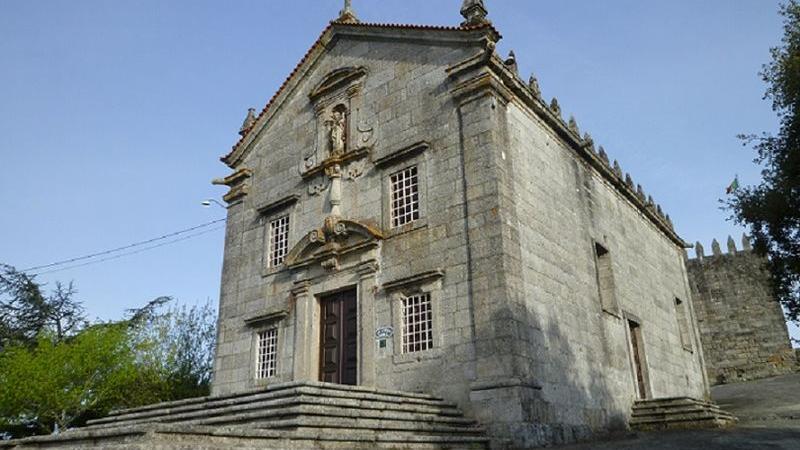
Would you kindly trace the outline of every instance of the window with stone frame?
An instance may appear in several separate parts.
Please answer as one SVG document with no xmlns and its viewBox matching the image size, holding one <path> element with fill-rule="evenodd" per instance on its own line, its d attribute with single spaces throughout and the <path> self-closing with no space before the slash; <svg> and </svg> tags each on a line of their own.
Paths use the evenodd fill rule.
<svg viewBox="0 0 800 450">
<path fill-rule="evenodd" d="M 274 377 L 276 375 L 277 361 L 277 350 L 278 332 L 277 328 L 271 328 L 257 333 L 256 359 L 256 379 L 260 380 Z"/>
<path fill-rule="evenodd" d="M 596 275 L 599 293 L 602 309 L 607 312 L 614 315 L 619 315 L 619 307 L 616 296 L 615 283 L 613 271 L 613 264 L 609 250 L 595 241 L 594 245 L 596 268 Z"/>
<path fill-rule="evenodd" d="M 394 173 L 390 177 L 391 205 L 390 203 L 391 223 L 391 228 L 397 228 L 420 219 L 420 202 L 418 169 L 416 165 Z"/>
<path fill-rule="evenodd" d="M 433 348 L 433 315 L 430 294 L 426 293 L 415 294 L 402 298 L 402 353 L 414 353 L 428 350 Z"/>
<path fill-rule="evenodd" d="M 289 215 L 284 215 L 269 222 L 269 237 L 267 265 L 268 268 L 274 268 L 280 266 L 284 261 L 288 252 L 289 230 Z"/>
<path fill-rule="evenodd" d="M 681 342 L 684 349 L 691 351 L 693 350 L 691 339 L 691 334 L 688 317 L 688 312 L 685 304 L 680 298 L 675 298 L 675 309 Z"/>
</svg>

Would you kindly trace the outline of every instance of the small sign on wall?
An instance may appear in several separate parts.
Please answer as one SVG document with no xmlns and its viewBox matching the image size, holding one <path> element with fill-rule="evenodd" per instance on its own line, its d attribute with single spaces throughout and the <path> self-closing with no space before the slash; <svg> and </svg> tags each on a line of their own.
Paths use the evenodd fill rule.
<svg viewBox="0 0 800 450">
<path fill-rule="evenodd" d="M 375 333 L 376 339 L 381 340 L 385 340 L 390 338 L 394 335 L 394 331 L 392 327 L 388 326 L 383 326 L 385 327 L 381 327 L 377 328 Z"/>
</svg>

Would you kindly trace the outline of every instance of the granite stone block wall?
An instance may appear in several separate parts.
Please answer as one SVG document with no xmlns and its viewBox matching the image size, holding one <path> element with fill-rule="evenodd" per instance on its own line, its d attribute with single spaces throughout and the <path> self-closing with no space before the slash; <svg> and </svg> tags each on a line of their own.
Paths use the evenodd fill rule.
<svg viewBox="0 0 800 450">
<path fill-rule="evenodd" d="M 779 304 L 773 296 L 765 259 L 752 252 L 748 238 L 743 237 L 743 250 L 737 250 L 734 239 L 728 238 L 728 253 L 723 253 L 718 242 L 714 241 L 711 255 L 705 255 L 702 245 L 698 243 L 696 247 L 696 257 L 688 261 L 689 276 L 693 293 L 692 297 L 697 316 L 709 379 L 716 384 L 753 380 L 797 371 L 797 357 L 792 349 L 783 312 Z"/>
</svg>

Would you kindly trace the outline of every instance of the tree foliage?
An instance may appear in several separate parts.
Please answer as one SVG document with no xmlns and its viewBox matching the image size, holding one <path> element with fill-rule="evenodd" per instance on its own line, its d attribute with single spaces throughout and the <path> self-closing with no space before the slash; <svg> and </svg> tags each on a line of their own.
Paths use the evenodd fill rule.
<svg viewBox="0 0 800 450">
<path fill-rule="evenodd" d="M 43 293 L 42 287 L 36 282 L 34 277 L 18 271 L 11 266 L 0 264 L 0 349 L 11 343 L 19 343 L 29 345 L 35 344 L 39 335 L 44 332 L 50 332 L 59 342 L 86 326 L 86 321 L 83 306 L 74 298 L 77 292 L 72 282 L 67 285 L 56 283 L 55 288 L 50 294 Z"/>
<path fill-rule="evenodd" d="M 165 304 L 152 303 L 145 308 L 151 310 L 143 315 L 140 310 L 135 315 L 139 321 L 136 327 L 135 341 L 146 344 L 140 353 L 140 357 L 144 358 L 148 366 L 156 368 L 170 387 L 162 401 L 207 395 L 210 389 L 211 377 L 216 336 L 216 314 L 209 301 L 204 304 L 190 307 L 183 305 L 174 305 L 164 310 L 159 309 Z"/>
<path fill-rule="evenodd" d="M 768 87 L 764 98 L 772 101 L 773 109 L 778 115 L 780 125 L 778 133 L 742 136 L 746 145 L 752 145 L 757 152 L 756 163 L 762 166 L 762 180 L 760 184 L 739 189 L 727 202 L 737 223 L 747 226 L 752 233 L 756 251 L 769 256 L 769 265 L 777 297 L 787 309 L 791 320 L 800 320 L 800 118 L 796 115 L 800 109 L 800 3 L 796 0 L 790 0 L 781 7 L 780 13 L 784 19 L 784 34 L 781 45 L 771 50 L 771 61 L 763 67 L 761 75 Z"/>
<path fill-rule="evenodd" d="M 82 425 L 89 419 L 106 415 L 110 409 L 131 407 L 209 394 L 216 329 L 215 313 L 210 303 L 190 307 L 172 305 L 170 297 L 159 297 L 141 308 L 128 311 L 126 318 L 113 322 L 89 324 L 84 320 L 82 304 L 74 298 L 76 291 L 73 285 L 58 284 L 46 297 L 34 279 L 7 266 L 2 266 L 0 285 L 0 382 L 0 436 L 18 437 L 46 433 Z"/>
<path fill-rule="evenodd" d="M 87 419 L 97 416 L 113 408 L 141 405 L 158 401 L 163 388 L 157 372 L 136 359 L 137 349 L 131 348 L 127 323 L 91 325 L 72 338 L 60 342 L 47 334 L 40 335 L 34 348 L 18 345 L 6 348 L 0 355 L 0 386 L 8 387 L 0 390 L 0 428 L 14 436 L 47 433 L 81 424 Z"/>
</svg>

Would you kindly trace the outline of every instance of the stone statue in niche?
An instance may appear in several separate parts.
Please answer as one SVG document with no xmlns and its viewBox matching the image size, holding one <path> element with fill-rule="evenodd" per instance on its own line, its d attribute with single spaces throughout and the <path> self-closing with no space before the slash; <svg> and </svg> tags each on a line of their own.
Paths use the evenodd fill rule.
<svg viewBox="0 0 800 450">
<path fill-rule="evenodd" d="M 346 123 L 347 121 L 345 109 L 338 107 L 333 110 L 330 119 L 326 121 L 329 134 L 329 151 L 331 157 L 337 157 L 344 154 L 346 150 Z"/>
</svg>

